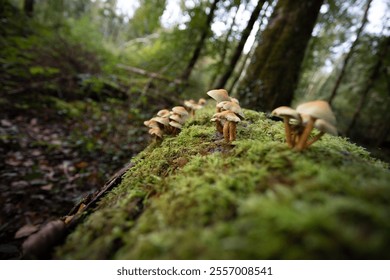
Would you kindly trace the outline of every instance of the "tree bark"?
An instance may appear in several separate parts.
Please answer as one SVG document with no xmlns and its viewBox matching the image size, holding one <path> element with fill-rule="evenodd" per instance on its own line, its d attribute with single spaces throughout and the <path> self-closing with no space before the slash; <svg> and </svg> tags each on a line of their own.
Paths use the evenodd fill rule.
<svg viewBox="0 0 390 280">
<path fill-rule="evenodd" d="M 362 91 L 360 101 L 354 113 L 350 124 L 346 132 L 346 135 L 350 136 L 352 130 L 356 124 L 359 116 L 364 106 L 367 102 L 368 94 L 369 96 L 370 91 L 374 85 L 376 80 L 380 77 L 380 72 L 382 68 L 386 55 L 390 46 L 390 37 L 387 37 L 383 44 L 378 51 L 377 61 L 373 67 L 371 74 L 368 79 Z"/>
<path fill-rule="evenodd" d="M 32 17 L 33 17 L 34 5 L 34 0 L 24 0 L 24 7 L 23 5 L 24 12 L 27 16 Z"/>
<path fill-rule="evenodd" d="M 329 104 L 333 104 L 332 103 L 337 93 L 337 91 L 345 74 L 345 72 L 351 57 L 353 54 L 356 46 L 363 30 L 368 20 L 368 13 L 372 0 L 368 0 L 367 3 L 362 20 L 361 24 L 357 32 L 356 37 L 351 46 L 350 49 L 345 58 L 340 72 L 333 88 L 330 96 L 328 100 Z"/>
<path fill-rule="evenodd" d="M 256 49 L 249 66 L 247 67 L 246 74 L 239 86 L 237 91 L 237 95 L 243 106 L 258 110 L 271 110 L 277 106 L 290 105 L 298 81 L 300 68 L 302 63 L 307 45 L 309 41 L 321 7 L 324 0 L 297 1 L 295 0 L 279 0 L 275 8 L 270 20 Z"/>
<path fill-rule="evenodd" d="M 239 43 L 234 52 L 230 60 L 228 67 L 227 67 L 225 72 L 218 82 L 216 88 L 221 88 L 225 87 L 226 84 L 231 75 L 232 74 L 241 55 L 246 42 L 252 30 L 255 23 L 259 16 L 261 10 L 266 0 L 259 0 L 257 4 L 257 5 L 253 11 L 249 20 L 246 27 L 243 32 Z"/>
<path fill-rule="evenodd" d="M 214 0 L 214 1 L 210 9 L 210 11 L 207 17 L 207 19 L 205 27 L 197 44 L 188 65 L 184 71 L 181 76 L 182 81 L 188 81 L 189 78 L 195 65 L 199 58 L 202 49 L 203 49 L 207 35 L 208 35 L 211 27 L 211 23 L 214 17 L 214 14 L 216 10 L 219 0 Z"/>
</svg>

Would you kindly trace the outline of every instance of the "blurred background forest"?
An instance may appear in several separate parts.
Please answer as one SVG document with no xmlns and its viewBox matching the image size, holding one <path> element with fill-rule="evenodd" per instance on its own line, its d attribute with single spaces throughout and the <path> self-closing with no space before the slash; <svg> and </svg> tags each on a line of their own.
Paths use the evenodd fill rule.
<svg viewBox="0 0 390 280">
<path fill-rule="evenodd" d="M 389 162 L 390 138 L 390 45 L 390 3 L 385 0 L 209 0 L 0 0 L 0 221 L 0 257 L 15 258 L 19 253 L 19 240 L 37 230 L 39 225 L 52 218 L 65 215 L 78 200 L 100 188 L 108 178 L 148 144 L 149 139 L 143 123 L 160 109 L 182 104 L 184 99 L 205 97 L 205 93 L 212 88 L 226 88 L 232 96 L 239 98 L 242 107 L 267 112 L 281 105 L 294 106 L 304 101 L 319 99 L 328 100 L 337 116 L 339 133 L 370 150 L 377 157 Z"/>
</svg>

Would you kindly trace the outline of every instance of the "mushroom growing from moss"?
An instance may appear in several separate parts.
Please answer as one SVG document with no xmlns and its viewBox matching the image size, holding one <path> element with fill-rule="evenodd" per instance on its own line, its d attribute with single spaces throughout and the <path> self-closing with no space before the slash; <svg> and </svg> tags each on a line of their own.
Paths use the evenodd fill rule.
<svg viewBox="0 0 390 280">
<path fill-rule="evenodd" d="M 219 103 L 223 101 L 230 101 L 230 98 L 227 91 L 224 89 L 214 89 L 216 90 L 211 90 L 207 92 L 207 96 L 208 95 Z"/>
<path fill-rule="evenodd" d="M 181 129 L 183 124 L 184 124 L 188 117 L 188 113 L 184 107 L 180 106 L 177 106 L 172 108 L 172 111 L 169 117 L 170 121 L 169 124 L 173 129 L 173 134 L 177 134 L 180 129 Z"/>
<path fill-rule="evenodd" d="M 272 115 L 282 118 L 284 122 L 285 131 L 286 137 L 286 141 L 289 147 L 293 147 L 295 144 L 295 134 L 293 138 L 293 131 L 297 131 L 291 127 L 290 121 L 291 119 L 295 120 L 297 126 L 301 123 L 301 118 L 299 114 L 293 109 L 289 107 L 285 106 L 281 106 L 272 111 Z"/>
<path fill-rule="evenodd" d="M 330 107 L 328 102 L 320 100 L 319 101 L 315 101 L 304 103 L 298 106 L 296 110 L 301 116 L 303 126 L 305 127 L 302 133 L 299 138 L 299 140 L 295 147 L 297 151 L 301 151 L 319 139 L 326 132 L 337 135 L 337 130 L 335 127 L 336 123 L 336 119 Z M 308 142 L 308 139 L 314 127 L 319 128 L 320 133 Z"/>
<path fill-rule="evenodd" d="M 237 115 L 240 119 L 244 119 L 245 116 L 244 115 L 241 108 L 237 102 L 231 101 L 223 101 L 219 103 L 217 103 L 217 108 L 218 112 L 227 111 L 231 111 Z"/>
<path fill-rule="evenodd" d="M 327 101 L 320 101 L 315 101 L 304 103 L 298 106 L 296 110 L 289 107 L 283 106 L 275 109 L 272 113 L 272 115 L 283 118 L 285 127 L 286 141 L 289 147 L 294 147 L 297 151 L 301 151 L 309 146 L 319 139 L 325 132 L 333 135 L 337 135 L 336 120 L 334 115 Z M 309 140 L 309 137 L 314 127 L 321 132 Z"/>
<path fill-rule="evenodd" d="M 229 143 L 235 140 L 236 140 L 236 127 L 237 123 L 241 121 L 240 119 L 234 112 L 230 111 L 225 111 L 214 114 L 212 119 L 210 120 L 213 121 L 219 121 L 223 127 L 222 131 L 225 141 Z"/>
<path fill-rule="evenodd" d="M 144 122 L 144 125 L 151 129 L 149 129 L 148 133 L 152 136 L 153 136 L 154 140 L 161 140 L 163 136 L 163 125 L 158 123 L 154 118 L 151 119 Z"/>
</svg>

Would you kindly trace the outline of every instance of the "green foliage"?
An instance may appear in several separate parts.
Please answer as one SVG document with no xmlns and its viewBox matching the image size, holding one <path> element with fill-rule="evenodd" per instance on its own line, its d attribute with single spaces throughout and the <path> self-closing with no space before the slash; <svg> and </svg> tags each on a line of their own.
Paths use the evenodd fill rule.
<svg viewBox="0 0 390 280">
<path fill-rule="evenodd" d="M 265 259 L 369 259 L 388 258 L 390 225 L 388 217 L 390 200 L 389 173 L 385 164 L 372 158 L 365 150 L 340 137 L 327 136 L 302 153 L 291 151 L 284 142 L 283 123 L 271 121 L 263 114 L 245 110 L 246 120 L 238 125 L 237 141 L 231 145 L 226 145 L 210 120 L 215 108 L 210 108 L 199 111 L 194 119 L 188 122 L 177 137 L 168 137 L 161 143 L 153 143 L 133 160 L 134 166 L 127 173 L 122 183 L 103 199 L 96 210 L 86 219 L 57 251 L 56 257 L 68 259 Z"/>
<path fill-rule="evenodd" d="M 156 32 L 160 27 L 160 18 L 165 10 L 166 2 L 165 0 L 161 1 L 161 0 L 143 0 L 139 2 L 140 6 L 135 12 L 128 24 L 129 26 L 129 38 L 137 38 L 152 34 Z"/>
</svg>

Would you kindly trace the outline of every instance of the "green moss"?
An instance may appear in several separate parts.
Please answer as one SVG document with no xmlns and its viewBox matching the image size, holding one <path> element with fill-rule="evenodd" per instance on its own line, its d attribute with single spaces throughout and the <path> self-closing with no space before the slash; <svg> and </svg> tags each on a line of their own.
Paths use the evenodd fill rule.
<svg viewBox="0 0 390 280">
<path fill-rule="evenodd" d="M 161 143 L 153 143 L 134 159 L 135 166 L 127 172 L 121 184 L 103 199 L 97 207 L 56 252 L 58 258 L 71 259 L 248 259 L 256 258 L 271 259 L 311 259 L 390 258 L 390 173 L 385 164 L 371 157 L 368 152 L 340 137 L 326 136 L 301 153 L 290 150 L 284 142 L 284 124 L 267 119 L 264 114 L 245 110 L 246 120 L 239 124 L 237 140 L 231 145 L 227 145 L 216 131 L 214 124 L 209 121 L 214 109 L 207 108 L 198 113 L 196 118 L 188 122 L 177 137 L 168 137 Z"/>
</svg>

